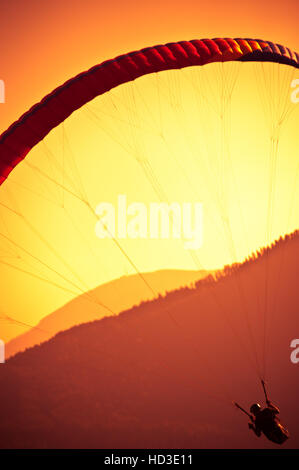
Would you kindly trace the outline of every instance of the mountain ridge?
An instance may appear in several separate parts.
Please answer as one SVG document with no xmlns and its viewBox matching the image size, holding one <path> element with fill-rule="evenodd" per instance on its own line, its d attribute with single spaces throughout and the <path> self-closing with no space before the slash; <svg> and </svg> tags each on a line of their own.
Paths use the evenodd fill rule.
<svg viewBox="0 0 299 470">
<path fill-rule="evenodd" d="M 1 447 L 50 448 L 267 448 L 276 447 L 263 437 L 259 439 L 248 431 L 246 417 L 233 408 L 230 400 L 236 400 L 247 409 L 254 401 L 263 401 L 263 392 L 259 382 L 259 371 L 263 358 L 263 317 L 258 300 L 263 300 L 265 266 L 269 268 L 268 288 L 270 293 L 268 301 L 271 318 L 266 359 L 269 397 L 281 408 L 282 422 L 290 429 L 291 437 L 284 448 L 299 448 L 299 435 L 296 410 L 299 384 L 297 367 L 290 360 L 290 340 L 296 337 L 298 330 L 298 276 L 299 236 L 296 234 L 241 266 L 227 267 L 216 281 L 212 276 L 198 282 L 192 287 L 181 288 L 127 310 L 116 317 L 109 317 L 80 325 L 59 333 L 47 342 L 14 356 L 1 368 L 0 409 L 2 418 L 0 424 Z M 259 364 L 255 364 L 255 352 L 249 332 L 253 333 Z"/>
<path fill-rule="evenodd" d="M 146 285 L 137 273 L 136 274 L 123 277 L 103 284 L 71 300 L 61 307 L 45 317 L 33 328 L 11 340 L 6 345 L 6 357 L 9 358 L 18 352 L 23 351 L 27 348 L 45 341 L 59 332 L 70 328 L 75 325 L 101 318 L 110 314 L 101 304 L 107 305 L 117 314 L 126 309 L 138 304 L 142 301 L 154 298 L 152 294 L 147 288 Z M 163 295 L 168 291 L 175 288 L 189 284 L 208 275 L 210 273 L 203 270 L 199 271 L 177 270 L 160 270 L 152 272 L 142 273 L 142 275 L 159 295 Z"/>
</svg>

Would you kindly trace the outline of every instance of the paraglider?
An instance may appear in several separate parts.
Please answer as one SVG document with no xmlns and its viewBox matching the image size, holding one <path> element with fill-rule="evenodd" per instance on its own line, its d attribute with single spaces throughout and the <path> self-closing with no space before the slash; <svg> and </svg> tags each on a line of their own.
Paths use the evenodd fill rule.
<svg viewBox="0 0 299 470">
<path fill-rule="evenodd" d="M 249 413 L 237 403 L 235 403 L 236 407 L 239 409 L 249 417 L 251 421 L 248 424 L 249 429 L 253 431 L 257 437 L 261 437 L 262 433 L 271 441 L 277 444 L 281 445 L 286 442 L 289 437 L 289 433 L 287 429 L 283 427 L 277 415 L 280 413 L 279 408 L 270 401 L 268 397 L 264 381 L 262 380 L 261 382 L 264 390 L 267 407 L 263 409 L 259 403 L 253 404 L 250 408 L 250 413 Z"/>
</svg>

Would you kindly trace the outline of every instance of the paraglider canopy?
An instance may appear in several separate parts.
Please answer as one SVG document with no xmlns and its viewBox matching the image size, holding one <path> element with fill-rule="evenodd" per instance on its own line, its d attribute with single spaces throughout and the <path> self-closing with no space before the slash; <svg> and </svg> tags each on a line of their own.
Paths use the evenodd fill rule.
<svg viewBox="0 0 299 470">
<path fill-rule="evenodd" d="M 144 75 L 165 70 L 178 69 L 198 65 L 203 65 L 214 62 L 239 61 L 274 62 L 290 65 L 299 69 L 299 55 L 284 46 L 267 41 L 248 39 L 217 38 L 200 40 L 184 41 L 151 47 L 129 53 L 99 64 L 69 80 L 48 95 L 26 113 L 5 132 L 0 136 L 0 185 L 13 169 L 37 143 L 41 141 L 50 131 L 61 123 L 76 110 L 99 95 L 104 93 L 115 87 Z"/>
</svg>

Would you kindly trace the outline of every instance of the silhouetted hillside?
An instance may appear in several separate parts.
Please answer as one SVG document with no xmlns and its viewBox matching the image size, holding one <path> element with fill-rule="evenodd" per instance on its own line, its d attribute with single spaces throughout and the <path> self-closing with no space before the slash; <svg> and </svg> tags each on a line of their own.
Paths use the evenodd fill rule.
<svg viewBox="0 0 299 470">
<path fill-rule="evenodd" d="M 241 265 L 225 269 L 217 281 L 211 277 L 200 282 L 193 288 L 183 288 L 129 310 L 114 318 L 107 318 L 64 331 L 49 341 L 16 355 L 0 368 L 1 385 L 0 396 L 0 447 L 31 447 L 165 448 L 271 448 L 276 446 L 263 437 L 259 439 L 248 431 L 247 417 L 233 407 L 230 400 L 235 399 L 247 408 L 252 402 L 264 400 L 257 373 L 266 366 L 270 397 L 280 405 L 283 422 L 289 427 L 291 438 L 284 447 L 299 448 L 298 418 L 299 364 L 295 365 L 290 362 L 290 341 L 298 336 L 299 266 L 299 237 L 296 233 Z M 264 329 L 265 325 L 267 334 L 265 342 Z"/>
<path fill-rule="evenodd" d="M 11 340 L 6 345 L 6 357 L 9 358 L 18 352 L 23 351 L 27 348 L 41 343 L 49 339 L 59 332 L 68 329 L 73 326 L 99 319 L 112 314 L 117 314 L 138 304 L 142 301 L 153 299 L 153 295 L 139 275 L 129 275 L 100 286 L 84 294 L 79 296 L 62 307 L 44 318 L 38 323 L 37 328 L 33 328 Z M 162 270 L 150 273 L 143 273 L 142 275 L 157 294 L 164 294 L 168 291 L 191 284 L 209 274 L 205 271 L 167 270 Z M 109 307 L 111 311 L 107 310 L 103 305 Z"/>
</svg>

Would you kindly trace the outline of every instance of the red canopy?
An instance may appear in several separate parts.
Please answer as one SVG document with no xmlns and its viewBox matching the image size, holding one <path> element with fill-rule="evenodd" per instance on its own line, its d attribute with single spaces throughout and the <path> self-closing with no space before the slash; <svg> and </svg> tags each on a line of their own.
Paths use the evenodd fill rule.
<svg viewBox="0 0 299 470">
<path fill-rule="evenodd" d="M 215 62 L 234 61 L 267 61 L 287 64 L 294 67 L 299 68 L 299 55 L 284 46 L 261 40 L 245 39 L 212 39 L 184 41 L 151 47 L 129 53 L 99 64 L 69 80 L 42 99 L 40 103 L 36 104 L 17 121 L 10 126 L 0 137 L 0 185 L 7 178 L 9 174 L 34 146 L 44 138 L 50 131 L 61 123 L 75 111 L 88 102 L 98 96 L 123 83 L 131 81 L 143 75 L 170 69 L 176 69 Z"/>
</svg>

